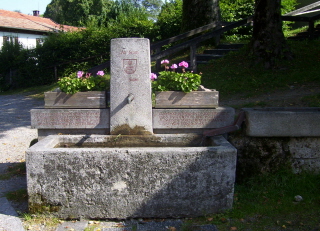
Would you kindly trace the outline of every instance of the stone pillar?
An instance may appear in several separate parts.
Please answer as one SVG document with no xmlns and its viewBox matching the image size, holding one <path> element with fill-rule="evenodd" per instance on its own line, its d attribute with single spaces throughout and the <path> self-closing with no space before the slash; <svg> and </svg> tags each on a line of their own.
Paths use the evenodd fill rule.
<svg viewBox="0 0 320 231">
<path fill-rule="evenodd" d="M 142 38 L 119 38 L 111 40 L 111 69 L 110 92 L 110 134 L 117 135 L 117 134 L 128 135 L 140 135 L 151 134 L 153 133 L 152 122 L 152 108 L 150 75 L 151 71 L 150 67 L 151 63 L 150 58 L 150 44 L 148 39 Z"/>
</svg>

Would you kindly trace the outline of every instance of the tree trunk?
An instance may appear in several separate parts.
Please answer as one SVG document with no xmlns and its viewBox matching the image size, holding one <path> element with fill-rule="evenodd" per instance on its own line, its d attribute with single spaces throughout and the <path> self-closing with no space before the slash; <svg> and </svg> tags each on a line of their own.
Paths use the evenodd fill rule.
<svg viewBox="0 0 320 231">
<path fill-rule="evenodd" d="M 257 63 L 258 62 L 262 62 L 266 68 L 271 68 L 275 66 L 275 60 L 280 58 L 292 58 L 292 55 L 288 47 L 282 30 L 281 9 L 281 0 L 255 0 L 255 14 L 253 19 L 254 23 L 253 28 L 253 34 L 251 44 L 251 51 Z"/>
<path fill-rule="evenodd" d="M 219 0 L 183 0 L 183 4 L 182 29 L 183 32 L 197 28 L 211 23 L 216 21 L 220 21 L 220 13 Z"/>
</svg>

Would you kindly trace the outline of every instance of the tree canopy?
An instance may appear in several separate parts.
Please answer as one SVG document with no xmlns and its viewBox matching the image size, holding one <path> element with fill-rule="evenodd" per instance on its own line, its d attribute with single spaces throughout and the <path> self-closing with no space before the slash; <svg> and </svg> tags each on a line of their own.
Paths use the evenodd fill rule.
<svg viewBox="0 0 320 231">
<path fill-rule="evenodd" d="M 133 9 L 136 11 L 139 10 L 147 14 L 147 18 L 155 18 L 159 11 L 161 6 L 162 2 L 161 0 L 115 0 L 117 1 L 109 0 L 52 0 L 50 4 L 47 7 L 44 16 L 52 19 L 58 23 L 76 26 L 87 26 L 88 24 L 92 25 L 94 23 L 99 26 L 104 26 L 111 20 L 116 19 L 118 15 L 122 13 L 122 10 L 128 12 L 128 10 Z"/>
</svg>

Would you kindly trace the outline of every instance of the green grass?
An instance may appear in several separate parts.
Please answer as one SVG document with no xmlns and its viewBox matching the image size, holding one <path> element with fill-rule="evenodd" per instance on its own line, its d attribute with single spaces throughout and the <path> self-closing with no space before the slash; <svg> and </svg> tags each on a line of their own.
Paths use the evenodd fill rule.
<svg viewBox="0 0 320 231">
<path fill-rule="evenodd" d="M 215 224 L 219 231 L 240 230 L 252 230 L 256 231 L 273 230 L 295 230 L 303 231 L 316 230 L 320 229 L 320 174 L 303 173 L 297 174 L 284 170 L 275 173 L 271 173 L 250 178 L 244 183 L 236 184 L 233 209 L 224 213 L 209 215 L 205 217 L 190 220 L 190 223 L 209 224 Z M 301 195 L 303 199 L 300 203 L 295 201 L 295 195 Z"/>
<path fill-rule="evenodd" d="M 320 55 L 320 40 L 315 40 L 311 41 L 288 41 L 292 51 L 296 57 L 292 60 L 278 60 L 275 68 L 271 70 L 267 70 L 259 65 L 255 65 L 247 54 L 247 47 L 245 47 L 238 52 L 234 52 L 230 53 L 222 59 L 214 60 L 208 65 L 199 66 L 199 71 L 203 72 L 202 83 L 205 87 L 219 90 L 220 97 L 225 99 L 229 96 L 241 94 L 245 97 L 250 97 L 260 95 L 275 90 L 284 89 L 293 84 L 300 85 L 307 83 L 320 83 L 319 67 Z"/>
</svg>

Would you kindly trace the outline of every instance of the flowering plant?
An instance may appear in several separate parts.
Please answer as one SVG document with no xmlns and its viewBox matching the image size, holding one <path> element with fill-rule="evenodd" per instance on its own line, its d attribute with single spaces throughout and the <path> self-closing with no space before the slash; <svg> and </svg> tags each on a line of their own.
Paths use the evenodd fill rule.
<svg viewBox="0 0 320 231">
<path fill-rule="evenodd" d="M 184 70 L 189 67 L 187 62 L 183 61 L 178 64 L 172 64 L 169 68 L 169 60 L 162 60 L 160 64 L 164 65 L 165 71 L 159 72 L 159 76 L 151 72 L 150 78 L 152 81 L 152 87 L 154 91 L 178 91 L 189 92 L 198 90 L 201 83 L 201 74 L 196 74 L 191 71 L 191 72 Z M 181 73 L 176 72 L 177 66 L 181 67 L 182 71 Z M 171 68 L 171 71 L 168 70 Z"/>
<path fill-rule="evenodd" d="M 73 73 L 66 77 L 59 79 L 58 84 L 61 91 L 66 93 L 69 94 L 73 94 L 77 92 L 92 91 L 99 91 L 106 90 L 108 86 L 108 79 L 104 72 L 103 71 L 99 71 L 97 72 L 97 76 L 92 76 L 91 73 L 85 73 L 82 71 L 78 71 L 77 73 Z"/>
</svg>

